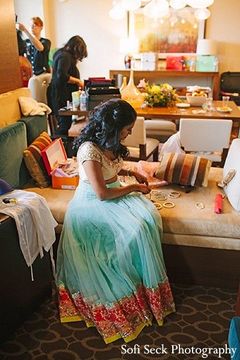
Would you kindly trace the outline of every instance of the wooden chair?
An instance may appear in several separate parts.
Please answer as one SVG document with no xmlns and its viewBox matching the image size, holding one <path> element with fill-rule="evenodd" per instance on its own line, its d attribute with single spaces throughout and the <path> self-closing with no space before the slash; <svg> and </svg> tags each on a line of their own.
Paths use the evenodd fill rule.
<svg viewBox="0 0 240 360">
<path fill-rule="evenodd" d="M 124 141 L 124 145 L 128 147 L 130 153 L 127 159 L 136 161 L 137 160 L 146 160 L 153 156 L 153 161 L 158 161 L 158 152 L 159 142 L 157 139 L 151 138 L 146 137 L 146 132 L 145 125 L 143 117 L 137 117 L 135 124 L 132 130 L 132 134 L 127 137 Z"/>
<path fill-rule="evenodd" d="M 56 116 L 52 113 L 48 115 L 48 126 L 50 135 L 52 138 L 56 138 L 57 136 L 56 137 L 57 121 Z"/>
<path fill-rule="evenodd" d="M 47 94 L 47 90 L 49 85 L 51 81 L 52 75 L 51 73 L 45 73 L 38 75 L 34 75 L 29 79 L 28 88 L 30 89 L 32 96 L 36 101 L 48 104 Z"/>
<path fill-rule="evenodd" d="M 177 128 L 175 123 L 169 120 L 157 119 L 145 119 L 146 136 L 149 137 L 158 139 L 161 142 L 165 142 L 169 137 L 177 132 Z"/>
<path fill-rule="evenodd" d="M 182 147 L 185 152 L 189 152 L 207 158 L 212 161 L 218 165 L 223 166 L 226 158 L 227 152 L 228 147 L 229 149 L 232 124 L 232 120 L 214 119 L 192 119 L 180 119 L 180 128 L 179 126 L 180 142 Z"/>
</svg>

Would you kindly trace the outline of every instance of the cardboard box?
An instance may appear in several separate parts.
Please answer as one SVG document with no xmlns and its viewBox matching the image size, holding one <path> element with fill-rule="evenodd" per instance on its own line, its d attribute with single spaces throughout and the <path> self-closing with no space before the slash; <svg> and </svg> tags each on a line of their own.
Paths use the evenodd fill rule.
<svg viewBox="0 0 240 360">
<path fill-rule="evenodd" d="M 74 172 L 74 168 L 77 167 L 76 159 L 67 159 L 66 151 L 63 145 L 62 139 L 59 138 L 54 141 L 47 147 L 41 152 L 44 164 L 48 173 L 52 178 L 52 187 L 60 189 L 76 189 L 79 182 L 79 176 Z M 65 176 L 58 176 L 59 171 L 67 174 Z M 72 176 L 68 176 L 68 171 L 70 174 L 72 170 L 73 172 Z"/>
</svg>

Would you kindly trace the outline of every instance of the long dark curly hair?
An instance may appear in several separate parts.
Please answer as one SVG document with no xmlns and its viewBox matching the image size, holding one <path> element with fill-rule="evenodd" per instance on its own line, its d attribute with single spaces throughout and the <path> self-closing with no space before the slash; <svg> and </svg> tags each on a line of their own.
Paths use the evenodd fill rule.
<svg viewBox="0 0 240 360">
<path fill-rule="evenodd" d="M 133 107 L 126 101 L 119 99 L 111 99 L 95 107 L 89 116 L 89 123 L 83 128 L 79 137 L 73 142 L 73 148 L 75 155 L 80 145 L 87 141 L 90 141 L 94 143 L 104 150 L 109 150 L 113 152 L 114 156 L 119 157 L 124 157 L 128 155 L 128 149 L 120 141 L 120 135 L 121 131 L 124 127 L 132 124 L 136 119 L 137 114 Z"/>
</svg>

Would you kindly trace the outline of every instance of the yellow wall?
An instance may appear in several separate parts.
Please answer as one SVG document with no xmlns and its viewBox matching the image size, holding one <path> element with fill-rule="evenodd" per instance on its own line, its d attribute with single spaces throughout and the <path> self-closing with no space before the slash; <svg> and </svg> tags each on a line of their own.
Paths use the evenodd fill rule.
<svg viewBox="0 0 240 360">
<path fill-rule="evenodd" d="M 230 71 L 240 71 L 240 4 L 240 0 L 215 0 L 214 4 L 210 8 L 212 14 L 210 18 L 208 19 L 206 27 L 206 38 L 208 38 L 216 40 L 218 44 L 219 64 L 219 72 Z"/>
</svg>

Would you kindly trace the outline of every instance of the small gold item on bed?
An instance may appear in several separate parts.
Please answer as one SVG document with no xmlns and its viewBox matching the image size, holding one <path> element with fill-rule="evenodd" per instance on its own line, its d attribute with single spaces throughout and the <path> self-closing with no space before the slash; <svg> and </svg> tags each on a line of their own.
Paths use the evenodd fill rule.
<svg viewBox="0 0 240 360">
<path fill-rule="evenodd" d="M 197 209 L 201 210 L 205 208 L 205 205 L 201 202 L 197 202 L 195 205 Z"/>
</svg>

